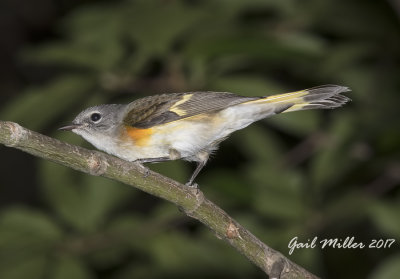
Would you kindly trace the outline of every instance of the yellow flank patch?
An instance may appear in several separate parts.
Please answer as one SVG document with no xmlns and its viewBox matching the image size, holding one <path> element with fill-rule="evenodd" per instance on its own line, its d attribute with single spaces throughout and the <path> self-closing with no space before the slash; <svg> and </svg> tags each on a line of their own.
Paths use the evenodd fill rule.
<svg viewBox="0 0 400 279">
<path fill-rule="evenodd" d="M 143 129 L 127 126 L 125 127 L 126 131 L 129 138 L 133 140 L 135 145 L 142 146 L 146 146 L 150 138 L 153 133 L 153 129 L 151 128 Z"/>
<path fill-rule="evenodd" d="M 179 115 L 180 116 L 184 116 L 186 113 L 186 111 L 182 109 L 178 108 L 178 106 L 188 101 L 194 95 L 192 94 L 186 94 L 188 95 L 184 95 L 182 99 L 175 103 L 169 110 Z"/>
<path fill-rule="evenodd" d="M 302 91 L 298 91 L 289 93 L 281 94 L 270 96 L 264 99 L 260 99 L 263 100 L 265 102 L 269 102 L 273 103 L 278 102 L 297 102 L 302 101 L 302 98 L 300 97 L 306 96 L 309 92 L 306 90 L 300 90 Z"/>
</svg>

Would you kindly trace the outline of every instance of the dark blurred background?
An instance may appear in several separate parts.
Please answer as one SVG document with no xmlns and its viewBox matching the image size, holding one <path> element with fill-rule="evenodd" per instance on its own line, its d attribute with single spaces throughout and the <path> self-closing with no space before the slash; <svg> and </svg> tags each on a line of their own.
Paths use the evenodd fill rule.
<svg viewBox="0 0 400 279">
<path fill-rule="evenodd" d="M 308 111 L 285 114 L 267 119 L 234 134 L 226 141 L 197 179 L 206 195 L 266 243 L 314 273 L 325 278 L 397 278 L 400 273 L 400 131 L 399 127 L 400 59 L 400 3 L 395 0 L 310 0 L 306 1 L 286 0 L 208 0 L 204 1 L 144 0 L 105 1 L 83 0 L 0 0 L 0 119 L 14 121 L 28 128 L 71 143 L 92 148 L 78 136 L 56 129 L 72 120 L 79 111 L 91 105 L 105 103 L 125 103 L 150 94 L 200 90 L 229 91 L 248 96 L 260 96 L 291 91 L 329 83 L 350 86 L 352 103 L 332 111 Z M 265 278 L 262 272 L 203 226 L 185 216 L 173 205 L 111 180 L 82 174 L 0 145 L 0 278 L 78 278 Z M 373 240 L 396 239 L 391 248 L 338 249 L 328 248 L 300 249 L 289 255 L 288 242 L 296 236 L 303 242 L 312 239 L 355 237 L 355 241 L 368 245 Z M 153 169 L 185 183 L 193 168 L 191 164 L 179 161 L 152 165 Z"/>
</svg>

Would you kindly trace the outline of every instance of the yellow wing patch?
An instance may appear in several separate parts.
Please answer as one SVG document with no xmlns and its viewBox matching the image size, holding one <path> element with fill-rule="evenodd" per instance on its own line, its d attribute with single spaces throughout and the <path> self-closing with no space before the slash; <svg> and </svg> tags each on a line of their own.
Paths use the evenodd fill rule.
<svg viewBox="0 0 400 279">
<path fill-rule="evenodd" d="M 153 130 L 152 128 L 142 129 L 129 126 L 127 126 L 125 127 L 127 135 L 131 140 L 133 140 L 135 145 L 138 146 L 146 146 L 148 143 L 152 134 L 153 134 Z"/>
<path fill-rule="evenodd" d="M 180 105 L 188 101 L 194 95 L 192 94 L 186 94 L 188 95 L 184 95 L 182 99 L 175 103 L 169 110 L 170 111 L 175 113 L 180 116 L 184 116 L 186 113 L 186 111 L 182 109 L 179 108 L 179 104 Z"/>
</svg>

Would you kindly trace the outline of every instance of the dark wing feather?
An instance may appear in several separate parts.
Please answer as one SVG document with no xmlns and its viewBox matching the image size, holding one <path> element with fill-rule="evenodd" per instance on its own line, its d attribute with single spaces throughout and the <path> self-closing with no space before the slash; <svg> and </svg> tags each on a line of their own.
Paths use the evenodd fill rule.
<svg viewBox="0 0 400 279">
<path fill-rule="evenodd" d="M 128 125 L 139 128 L 149 128 L 156 125 L 159 125 L 178 120 L 205 113 L 209 113 L 218 111 L 234 105 L 253 100 L 258 99 L 258 97 L 245 97 L 225 92 L 191 92 L 187 93 L 178 93 L 158 95 L 146 97 L 135 101 L 128 105 L 128 113 L 124 120 L 124 122 Z"/>
</svg>

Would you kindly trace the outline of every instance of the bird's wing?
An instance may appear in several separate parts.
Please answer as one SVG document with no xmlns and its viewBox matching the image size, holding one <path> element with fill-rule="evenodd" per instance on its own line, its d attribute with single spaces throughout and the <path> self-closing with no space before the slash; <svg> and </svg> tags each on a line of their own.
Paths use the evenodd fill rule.
<svg viewBox="0 0 400 279">
<path fill-rule="evenodd" d="M 191 92 L 187 93 L 180 93 L 166 94 L 151 96 L 139 99 L 133 102 L 128 105 L 128 112 L 124 120 L 124 124 L 138 128 L 147 128 L 190 117 L 201 114 L 215 112 L 237 104 L 243 103 L 249 101 L 258 99 L 258 97 L 249 97 L 239 96 L 232 93 L 224 92 Z"/>
</svg>

